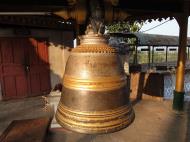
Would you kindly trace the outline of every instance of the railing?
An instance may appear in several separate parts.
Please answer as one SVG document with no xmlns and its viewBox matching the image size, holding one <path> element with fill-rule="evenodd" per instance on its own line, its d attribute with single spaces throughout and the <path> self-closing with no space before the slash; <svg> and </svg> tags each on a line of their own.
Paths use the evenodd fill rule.
<svg viewBox="0 0 190 142">
<path fill-rule="evenodd" d="M 178 47 L 160 46 L 137 46 L 139 47 L 135 47 L 135 51 L 132 53 L 130 53 L 129 62 L 131 65 L 140 64 L 146 64 L 150 67 L 159 66 L 157 65 L 172 66 L 176 66 L 178 53 Z M 187 47 L 187 60 L 190 60 L 190 47 Z"/>
</svg>

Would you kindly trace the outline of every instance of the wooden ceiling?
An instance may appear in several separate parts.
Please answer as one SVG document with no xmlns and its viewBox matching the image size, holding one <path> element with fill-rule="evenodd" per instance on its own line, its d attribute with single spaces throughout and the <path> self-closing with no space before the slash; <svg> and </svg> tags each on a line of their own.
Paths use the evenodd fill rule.
<svg viewBox="0 0 190 142">
<path fill-rule="evenodd" d="M 120 0 L 118 5 L 121 9 L 122 8 L 130 10 L 136 10 L 141 11 L 139 10 L 148 11 L 154 11 L 171 12 L 180 12 L 184 9 L 181 8 L 183 8 L 184 0 Z"/>
<path fill-rule="evenodd" d="M 150 11 L 172 12 L 182 12 L 184 7 L 184 5 L 186 5 L 190 4 L 190 1 L 188 0 L 103 0 L 106 1 L 118 1 L 118 5 L 115 7 L 117 7 L 131 11 L 137 12 L 142 10 L 147 12 Z M 27 1 L 21 0 L 1 0 L 0 3 L 0 11 L 51 11 L 60 9 L 66 7 L 70 6 L 69 3 L 69 1 L 89 1 L 87 0 L 25 0 Z M 102 0 L 100 1 L 103 2 Z"/>
<path fill-rule="evenodd" d="M 154 19 L 161 18 L 174 17 L 185 12 L 188 15 L 190 15 L 190 0 L 98 0 L 102 3 L 105 3 L 104 7 L 107 8 L 107 3 L 111 3 L 114 10 L 115 9 L 120 9 L 124 11 L 131 16 L 128 17 L 128 19 L 134 19 L 141 20 Z M 1 0 L 0 3 L 0 13 L 4 12 L 48 12 L 53 13 L 60 10 L 64 9 L 68 9 L 74 7 L 77 2 L 83 3 L 88 3 L 88 0 L 25 0 L 27 1 L 21 0 Z M 55 15 L 51 14 L 53 15 L 48 15 L 55 18 Z M 116 2 L 116 4 L 115 5 L 112 3 Z M 0 19 L 0 24 L 1 22 L 2 17 Z M 0 14 L 0 17 L 2 16 L 2 14 Z"/>
<path fill-rule="evenodd" d="M 63 8 L 68 7 L 68 2 L 65 0 L 25 0 L 27 1 L 21 0 L 1 0 L 0 3 L 0 12 L 9 12 L 13 11 L 26 12 L 26 11 L 29 12 L 41 11 L 50 12 L 62 9 Z"/>
</svg>

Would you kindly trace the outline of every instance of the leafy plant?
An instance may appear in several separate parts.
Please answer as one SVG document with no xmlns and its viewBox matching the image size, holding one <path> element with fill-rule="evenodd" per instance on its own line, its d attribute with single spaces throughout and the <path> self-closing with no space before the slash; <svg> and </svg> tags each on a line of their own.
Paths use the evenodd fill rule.
<svg viewBox="0 0 190 142">
<path fill-rule="evenodd" d="M 131 33 L 138 32 L 141 28 L 143 26 L 143 22 L 133 21 L 135 22 L 124 21 L 126 22 L 119 22 L 107 25 L 106 28 L 107 33 L 116 33 L 131 32 Z M 131 46 L 128 46 L 128 49 L 133 52 L 129 52 L 130 56 L 132 55 L 134 57 L 135 53 L 134 51 L 135 45 L 137 41 L 136 42 L 136 38 L 122 38 L 122 42 L 123 42 Z M 124 52 L 121 52 L 125 54 L 126 52 L 126 50 L 124 48 L 119 50 L 122 50 L 120 51 L 124 50 Z M 135 61 L 138 59 L 134 58 L 133 60 L 134 63 L 138 61 Z M 121 41 L 120 42 L 121 44 Z"/>
<path fill-rule="evenodd" d="M 119 22 L 107 25 L 106 28 L 106 29 L 108 32 L 109 33 L 124 32 L 138 32 L 141 28 L 143 24 L 143 22 L 133 21 L 135 22 Z"/>
</svg>

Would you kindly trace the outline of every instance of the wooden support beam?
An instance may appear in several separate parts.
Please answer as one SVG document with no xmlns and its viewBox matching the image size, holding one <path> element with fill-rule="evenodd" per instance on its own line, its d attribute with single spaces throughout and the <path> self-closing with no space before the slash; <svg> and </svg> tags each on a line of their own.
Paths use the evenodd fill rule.
<svg viewBox="0 0 190 142">
<path fill-rule="evenodd" d="M 152 47 L 148 46 L 148 65 L 150 70 L 150 68 L 151 62 L 150 64 L 151 60 L 151 48 Z"/>
<path fill-rule="evenodd" d="M 79 34 L 80 36 L 80 26 L 76 21 L 75 26 L 75 34 L 76 38 L 75 36 L 76 40 L 76 46 L 80 45 Z"/>
<path fill-rule="evenodd" d="M 166 46 L 166 56 L 165 61 L 168 66 L 168 46 Z"/>
<path fill-rule="evenodd" d="M 0 24 L 5 25 L 19 26 L 26 27 L 46 28 L 52 29 L 63 30 L 72 30 L 74 29 L 74 25 L 72 20 L 68 21 L 65 20 L 61 18 L 59 18 L 55 16 L 51 16 L 35 15 L 0 15 Z"/>
<path fill-rule="evenodd" d="M 135 46 L 135 51 L 134 64 L 138 64 L 138 53 L 137 46 Z"/>
<path fill-rule="evenodd" d="M 152 68 L 154 65 L 154 46 L 152 46 Z"/>
<path fill-rule="evenodd" d="M 187 48 L 188 52 L 187 58 L 189 61 L 189 47 L 190 49 L 189 45 Z"/>
<path fill-rule="evenodd" d="M 184 82 L 185 70 L 186 56 L 187 38 L 188 19 L 188 16 L 186 15 L 182 15 L 177 19 L 179 26 L 180 30 L 179 37 L 179 43 L 178 58 L 177 65 L 176 78 L 176 82 L 174 94 L 173 105 L 173 109 L 179 111 L 183 110 L 184 98 L 184 93 L 185 95 L 184 88 Z"/>
</svg>

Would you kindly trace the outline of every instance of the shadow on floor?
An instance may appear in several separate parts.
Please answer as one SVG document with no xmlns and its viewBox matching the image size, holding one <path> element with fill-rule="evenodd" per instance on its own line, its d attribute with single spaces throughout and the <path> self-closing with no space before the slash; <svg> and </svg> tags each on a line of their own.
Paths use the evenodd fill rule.
<svg viewBox="0 0 190 142">
<path fill-rule="evenodd" d="M 46 139 L 46 142 L 90 142 L 94 140 L 98 135 L 94 135 L 86 134 L 78 133 L 62 128 L 57 128 L 59 129 L 53 128 L 55 129 L 50 129 L 50 130 Z"/>
<path fill-rule="evenodd" d="M 56 130 L 50 129 L 50 130 L 47 136 L 47 142 L 189 142 L 190 138 L 189 134 L 190 128 L 189 120 L 190 118 L 189 113 L 190 107 L 190 103 L 186 104 L 186 110 L 183 115 L 176 114 L 172 110 L 172 101 L 161 101 L 145 100 L 141 100 L 133 106 L 135 113 L 136 117 L 134 122 L 126 128 L 120 131 L 113 133 L 98 135 L 90 135 L 77 133 L 64 129 Z M 0 110 L 0 119 L 1 117 L 0 125 L 0 131 L 6 128 L 8 124 L 11 120 L 28 118 L 39 117 L 43 115 L 47 115 L 48 113 L 43 112 L 42 106 L 39 98 L 30 100 L 26 103 L 22 103 L 11 105 L 5 103 Z M 18 108 L 14 110 L 14 115 L 9 114 L 9 110 L 15 108 L 13 107 L 18 106 Z M 5 126 L 4 122 L 8 123 Z"/>
<path fill-rule="evenodd" d="M 186 111 L 187 117 L 186 115 L 187 119 L 187 123 L 186 127 L 187 125 L 186 136 L 185 142 L 190 142 L 190 102 L 189 102 L 187 103 L 186 104 L 185 109 L 186 107 Z"/>
</svg>

